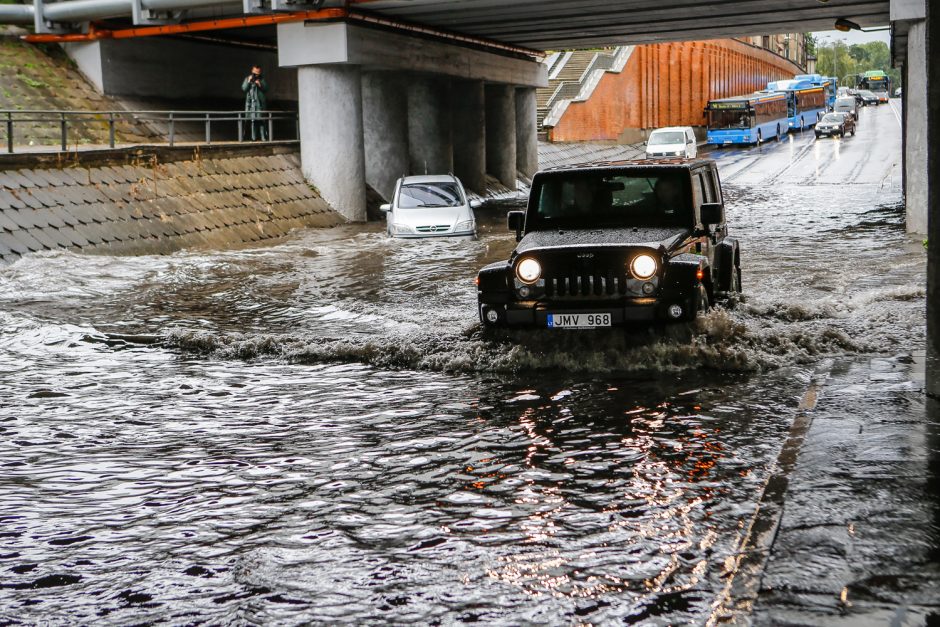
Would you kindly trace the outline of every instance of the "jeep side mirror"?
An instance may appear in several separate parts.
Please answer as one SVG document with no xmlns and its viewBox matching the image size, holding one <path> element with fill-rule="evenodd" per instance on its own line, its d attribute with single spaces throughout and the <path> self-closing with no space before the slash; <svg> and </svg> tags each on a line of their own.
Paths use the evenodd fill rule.
<svg viewBox="0 0 940 627">
<path fill-rule="evenodd" d="M 703 225 L 719 224 L 723 222 L 722 215 L 722 205 L 719 203 L 703 203 L 700 210 L 701 218 Z"/>
<path fill-rule="evenodd" d="M 475 199 L 471 199 L 473 200 L 470 200 L 469 205 L 471 209 L 476 209 L 480 207 L 484 204 L 482 200 Z"/>
<path fill-rule="evenodd" d="M 515 231 L 517 241 L 521 240 L 525 219 L 525 211 L 510 211 L 507 215 L 508 228 Z"/>
<path fill-rule="evenodd" d="M 387 203 L 385 204 L 381 204 L 379 208 L 380 212 L 386 213 L 390 211 L 391 209 L 391 205 Z"/>
</svg>

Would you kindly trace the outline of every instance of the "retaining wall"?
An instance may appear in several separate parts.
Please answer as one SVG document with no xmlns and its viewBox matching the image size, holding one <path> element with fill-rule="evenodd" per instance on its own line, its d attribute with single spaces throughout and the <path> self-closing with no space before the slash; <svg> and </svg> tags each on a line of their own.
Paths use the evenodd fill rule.
<svg viewBox="0 0 940 627">
<path fill-rule="evenodd" d="M 0 262 L 9 262 L 27 253 L 61 248 L 108 254 L 165 254 L 186 248 L 226 248 L 282 237 L 295 228 L 332 226 L 345 222 L 303 179 L 296 145 L 194 148 L 140 147 L 123 150 L 0 156 Z"/>
<path fill-rule="evenodd" d="M 627 143 L 643 141 L 649 130 L 667 126 L 701 126 L 705 125 L 704 108 L 709 100 L 749 93 L 766 87 L 767 82 L 791 77 L 803 71 L 799 66 L 766 50 L 731 39 L 636 46 L 623 70 L 618 73 L 605 73 L 590 98 L 582 102 L 571 102 L 564 114 L 549 134 L 551 141 L 601 141 Z"/>
</svg>

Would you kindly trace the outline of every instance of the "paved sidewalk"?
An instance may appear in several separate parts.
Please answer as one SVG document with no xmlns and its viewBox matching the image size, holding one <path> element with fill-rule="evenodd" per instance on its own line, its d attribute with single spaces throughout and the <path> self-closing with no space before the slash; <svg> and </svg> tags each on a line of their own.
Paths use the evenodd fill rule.
<svg viewBox="0 0 940 627">
<path fill-rule="evenodd" d="M 749 620 L 758 625 L 940 625 L 940 402 L 926 398 L 924 391 L 924 357 L 922 353 L 892 358 L 839 359 L 819 382 L 814 405 L 805 410 L 812 422 L 804 437 L 783 498 L 782 511 Z"/>
</svg>

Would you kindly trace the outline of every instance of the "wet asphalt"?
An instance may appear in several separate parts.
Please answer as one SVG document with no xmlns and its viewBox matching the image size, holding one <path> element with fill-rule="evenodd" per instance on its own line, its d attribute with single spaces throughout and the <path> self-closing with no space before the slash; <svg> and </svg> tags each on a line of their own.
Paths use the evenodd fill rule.
<svg viewBox="0 0 940 627">
<path fill-rule="evenodd" d="M 936 428 L 923 395 L 925 256 L 920 241 L 905 234 L 900 171 L 900 127 L 894 108 L 863 109 L 857 137 L 815 140 L 810 132 L 758 147 L 711 150 L 719 164 L 732 233 L 743 243 L 744 300 L 661 337 L 644 329 L 594 334 L 531 332 L 487 338 L 475 318 L 473 276 L 481 265 L 505 257 L 515 244 L 500 211 L 480 212 L 481 236 L 475 241 L 404 242 L 386 239 L 381 223 L 305 231 L 276 247 L 126 258 L 53 253 L 24 259 L 0 271 L 0 573 L 0 623 L 219 624 L 713 624 L 728 621 L 761 624 L 929 624 L 937 606 Z"/>
</svg>

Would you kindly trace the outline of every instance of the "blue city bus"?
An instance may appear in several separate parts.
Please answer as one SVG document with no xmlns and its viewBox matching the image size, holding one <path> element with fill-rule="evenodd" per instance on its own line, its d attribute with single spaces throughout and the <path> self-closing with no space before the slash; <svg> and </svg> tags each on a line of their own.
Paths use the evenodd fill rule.
<svg viewBox="0 0 940 627">
<path fill-rule="evenodd" d="M 885 72 L 881 70 L 872 70 L 856 76 L 856 85 L 858 89 L 864 89 L 873 92 L 879 99 L 879 103 L 888 101 L 891 90 L 891 77 Z"/>
<path fill-rule="evenodd" d="M 709 101 L 706 110 L 708 121 L 706 140 L 708 144 L 720 145 L 739 144 L 755 144 L 771 138 L 779 138 L 788 131 L 787 102 L 786 95 L 782 93 L 758 93 Z"/>
<path fill-rule="evenodd" d="M 787 102 L 788 129 L 802 129 L 814 126 L 819 119 L 827 112 L 827 96 L 823 85 L 814 85 L 811 81 L 791 79 L 771 82 L 767 84 L 767 93 L 777 92 L 785 94 Z"/>
<path fill-rule="evenodd" d="M 816 86 L 822 86 L 826 96 L 826 105 L 829 111 L 833 109 L 838 90 L 838 77 L 826 77 L 819 74 L 802 74 L 795 76 L 793 80 L 798 81 L 804 81 Z"/>
</svg>

